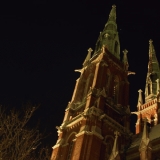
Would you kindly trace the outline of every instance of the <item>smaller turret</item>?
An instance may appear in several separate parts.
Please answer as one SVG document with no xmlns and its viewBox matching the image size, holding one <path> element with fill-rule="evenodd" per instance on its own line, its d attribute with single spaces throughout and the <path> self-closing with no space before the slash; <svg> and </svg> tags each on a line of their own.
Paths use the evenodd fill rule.
<svg viewBox="0 0 160 160">
<path fill-rule="evenodd" d="M 155 50 L 153 45 L 153 41 L 151 40 L 149 40 L 149 55 L 148 70 L 146 81 L 145 94 L 145 101 L 147 102 L 155 98 L 156 98 L 157 94 L 157 89 L 158 91 L 159 84 L 158 84 L 157 84 L 156 80 L 160 78 L 160 73 L 159 64 L 157 60 Z M 158 82 L 159 83 L 159 80 Z"/>
</svg>

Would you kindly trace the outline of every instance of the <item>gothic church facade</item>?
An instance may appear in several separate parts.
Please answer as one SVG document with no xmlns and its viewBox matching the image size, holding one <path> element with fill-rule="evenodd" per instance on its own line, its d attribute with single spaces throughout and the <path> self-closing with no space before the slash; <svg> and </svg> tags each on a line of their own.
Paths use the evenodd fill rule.
<svg viewBox="0 0 160 160">
<path fill-rule="evenodd" d="M 82 68 L 74 71 L 80 72 L 80 77 L 77 79 L 72 98 L 65 111 L 65 115 L 61 126 L 57 127 L 58 137 L 57 143 L 53 146 L 53 150 L 51 160 L 129 160 L 149 160 L 158 159 L 160 148 L 160 115 L 159 105 L 160 99 L 159 86 L 160 70 L 152 40 L 149 43 L 149 58 L 148 71 L 146 80 L 145 99 L 145 103 L 143 103 L 141 90 L 139 90 L 139 95 L 137 107 L 137 111 L 131 113 L 129 106 L 129 84 L 127 76 L 134 73 L 127 70 L 129 66 L 127 56 L 127 50 L 123 50 L 123 58 L 121 62 L 120 57 L 120 44 L 116 20 L 116 6 L 113 5 L 109 15 L 109 17 L 104 29 L 100 34 L 98 38 L 94 52 L 91 48 L 88 49 L 88 53 L 84 61 Z M 137 114 L 136 133 L 134 136 L 130 130 L 130 118 L 131 114 Z"/>
</svg>

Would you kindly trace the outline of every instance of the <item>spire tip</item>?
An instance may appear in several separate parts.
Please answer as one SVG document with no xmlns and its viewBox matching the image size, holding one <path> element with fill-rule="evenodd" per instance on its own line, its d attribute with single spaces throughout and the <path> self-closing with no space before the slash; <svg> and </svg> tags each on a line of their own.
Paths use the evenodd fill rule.
<svg viewBox="0 0 160 160">
<path fill-rule="evenodd" d="M 112 8 L 116 8 L 116 7 L 115 3 L 113 6 L 112 4 Z"/>
<path fill-rule="evenodd" d="M 149 44 L 152 44 L 153 40 L 151 38 L 149 41 Z"/>
</svg>

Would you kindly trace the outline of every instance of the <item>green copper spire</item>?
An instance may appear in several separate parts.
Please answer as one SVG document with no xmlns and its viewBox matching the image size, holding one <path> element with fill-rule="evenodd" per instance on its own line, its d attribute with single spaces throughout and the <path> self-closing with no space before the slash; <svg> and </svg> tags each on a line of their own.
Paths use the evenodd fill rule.
<svg viewBox="0 0 160 160">
<path fill-rule="evenodd" d="M 151 40 L 149 40 L 149 57 L 148 72 L 150 73 L 154 73 L 159 72 L 159 65 L 156 57 L 155 50 L 153 45 L 153 41 Z"/>
<path fill-rule="evenodd" d="M 145 96 L 145 98 L 146 102 L 156 97 L 157 93 L 157 86 L 159 86 L 159 83 L 158 85 L 156 84 L 160 82 L 156 80 L 159 79 L 160 79 L 160 74 L 159 63 L 158 63 L 155 51 L 153 44 L 153 41 L 151 40 L 149 40 L 149 56 L 148 71 L 146 81 Z"/>
<path fill-rule="evenodd" d="M 103 44 L 110 52 L 111 53 L 116 57 L 119 59 L 120 59 L 120 45 L 119 38 L 117 30 L 116 17 L 116 7 L 117 6 L 113 5 L 111 10 L 109 16 L 108 20 L 104 28 L 103 32 L 101 32 L 99 37 L 97 41 L 94 55 L 98 53 L 97 52 L 102 48 Z"/>
<path fill-rule="evenodd" d="M 110 12 L 108 21 L 112 21 L 116 22 L 116 5 L 112 5 L 112 8 Z"/>
</svg>

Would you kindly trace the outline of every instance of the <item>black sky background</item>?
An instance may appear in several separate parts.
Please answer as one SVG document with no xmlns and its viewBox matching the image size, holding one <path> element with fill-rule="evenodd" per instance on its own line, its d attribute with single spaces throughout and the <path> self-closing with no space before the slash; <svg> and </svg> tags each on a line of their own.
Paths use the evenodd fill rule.
<svg viewBox="0 0 160 160">
<path fill-rule="evenodd" d="M 121 54 L 124 49 L 128 49 L 129 70 L 137 73 L 129 76 L 130 88 L 130 105 L 131 111 L 135 111 L 137 102 L 138 92 L 140 88 L 144 91 L 148 62 L 148 44 L 149 39 L 153 39 L 154 44 L 158 60 L 160 61 L 160 11 L 158 1 L 153 1 L 149 3 L 145 3 L 133 1 L 117 1 L 93 0 L 91 1 L 68 1 L 48 2 L 46 1 L 34 2 L 30 5 L 16 5 L 4 7 L 4 10 L 0 16 L 0 22 L 1 26 L 0 33 L 0 104 L 10 108 L 14 107 L 20 109 L 21 105 L 29 101 L 34 104 L 41 104 L 34 117 L 34 124 L 40 119 L 40 126 L 41 130 L 45 130 L 52 135 L 47 138 L 47 143 L 52 146 L 56 143 L 57 135 L 55 126 L 59 126 L 62 122 L 65 108 L 71 99 L 76 80 L 80 74 L 73 71 L 76 69 L 80 69 L 85 58 L 89 47 L 94 48 L 98 37 L 108 19 L 112 4 L 116 4 L 117 8 L 117 23 L 121 46 Z M 132 131 L 135 125 L 135 119 L 131 119 Z"/>
</svg>

